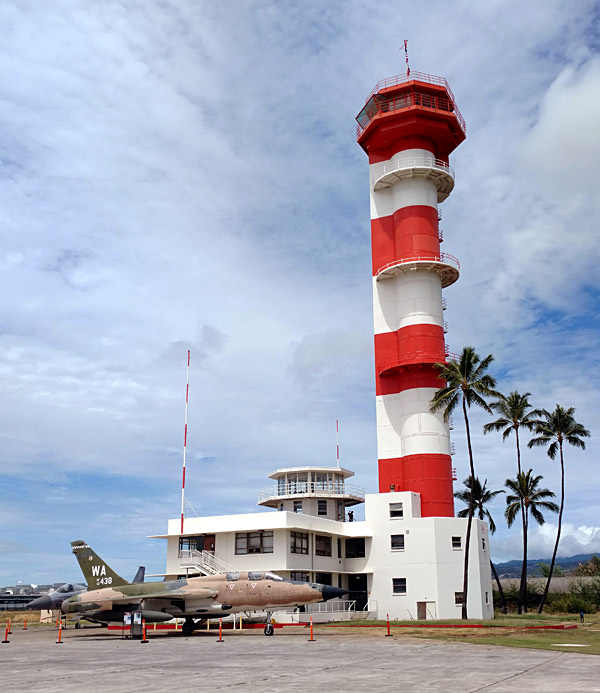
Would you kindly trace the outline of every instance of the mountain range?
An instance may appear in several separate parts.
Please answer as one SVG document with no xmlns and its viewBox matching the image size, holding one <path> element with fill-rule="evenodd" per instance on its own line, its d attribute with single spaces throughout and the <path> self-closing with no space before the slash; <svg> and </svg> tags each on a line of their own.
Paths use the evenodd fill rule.
<svg viewBox="0 0 600 693">
<path fill-rule="evenodd" d="M 591 560 L 594 554 L 579 554 L 574 556 L 557 558 L 555 562 L 555 569 L 558 565 L 564 573 L 567 573 L 575 568 L 581 563 L 585 563 Z M 502 563 L 495 564 L 499 578 L 519 578 L 521 573 L 522 561 L 517 559 Z M 541 577 L 542 573 L 539 567 L 540 563 L 550 564 L 551 557 L 546 558 L 527 560 L 527 574 L 531 577 Z"/>
</svg>

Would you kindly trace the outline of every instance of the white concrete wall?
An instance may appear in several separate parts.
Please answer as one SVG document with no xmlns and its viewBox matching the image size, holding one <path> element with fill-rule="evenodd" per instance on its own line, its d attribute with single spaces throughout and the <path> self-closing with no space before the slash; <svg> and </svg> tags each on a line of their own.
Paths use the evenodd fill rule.
<svg viewBox="0 0 600 693">
<path fill-rule="evenodd" d="M 428 409 L 432 398 L 436 391 L 434 388 L 415 388 L 396 394 L 376 396 L 378 459 L 386 459 L 415 454 L 450 454 L 450 444 L 449 431 L 441 413 L 430 413 Z"/>
<path fill-rule="evenodd" d="M 424 270 L 401 273 L 395 277 L 378 281 L 374 276 L 373 281 L 374 309 L 374 330 L 375 334 L 394 332 L 403 327 L 423 324 L 436 325 L 443 328 L 444 322 L 443 316 L 441 279 L 438 273 Z"/>
</svg>

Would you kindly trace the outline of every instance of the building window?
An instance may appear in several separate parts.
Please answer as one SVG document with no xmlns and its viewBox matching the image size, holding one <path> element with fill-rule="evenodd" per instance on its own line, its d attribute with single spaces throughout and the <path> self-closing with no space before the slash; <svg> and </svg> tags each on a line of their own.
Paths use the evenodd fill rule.
<svg viewBox="0 0 600 693">
<path fill-rule="evenodd" d="M 298 554 L 308 554 L 308 533 L 298 532 L 292 531 L 290 534 L 290 552 Z"/>
<path fill-rule="evenodd" d="M 485 594 L 485 604 L 488 605 L 489 605 L 489 592 L 486 591 Z"/>
<path fill-rule="evenodd" d="M 461 591 L 459 592 L 455 592 L 455 605 L 462 605 L 463 603 L 463 592 Z"/>
<path fill-rule="evenodd" d="M 259 531 L 255 532 L 236 533 L 235 554 L 240 555 L 245 554 L 268 553 L 273 553 L 273 531 Z"/>
<path fill-rule="evenodd" d="M 345 517 L 345 514 L 344 505 L 343 501 L 336 501 L 336 516 L 338 521 L 344 521 Z"/>
<path fill-rule="evenodd" d="M 455 549 L 461 549 L 462 547 L 462 538 L 459 536 L 452 536 L 452 548 Z"/>
<path fill-rule="evenodd" d="M 318 500 L 318 515 L 325 516 L 327 515 L 327 501 L 325 500 Z"/>
<path fill-rule="evenodd" d="M 486 549 L 486 542 L 485 538 L 482 537 L 482 550 L 485 551 Z"/>
<path fill-rule="evenodd" d="M 309 582 L 309 573 L 305 571 L 290 571 L 290 580 L 294 581 L 303 582 Z"/>
<path fill-rule="evenodd" d="M 294 513 L 302 514 L 302 501 L 294 501 L 293 503 L 293 507 Z"/>
<path fill-rule="evenodd" d="M 315 535 L 315 555 L 320 556 L 332 556 L 331 538 L 330 536 Z"/>
<path fill-rule="evenodd" d="M 396 535 L 391 535 L 391 550 L 405 550 L 405 541 L 404 534 L 398 534 Z"/>
<path fill-rule="evenodd" d="M 406 578 L 392 578 L 393 588 L 393 594 L 406 594 L 407 589 L 406 588 Z"/>
<path fill-rule="evenodd" d="M 397 519 L 403 518 L 403 503 L 389 503 L 389 512 L 390 518 Z"/>
<path fill-rule="evenodd" d="M 319 583 L 320 584 L 332 586 L 332 574 L 330 573 L 316 573 L 315 576 L 315 582 Z"/>
<path fill-rule="evenodd" d="M 346 558 L 365 558 L 365 538 L 350 538 L 346 540 Z"/>
<path fill-rule="evenodd" d="M 340 559 L 343 557 L 342 554 L 342 542 L 341 538 L 338 538 L 337 541 L 337 554 Z"/>
<path fill-rule="evenodd" d="M 205 536 L 191 536 L 189 537 L 181 537 L 179 541 L 179 548 L 180 552 L 193 550 L 200 551 L 204 550 Z"/>
</svg>

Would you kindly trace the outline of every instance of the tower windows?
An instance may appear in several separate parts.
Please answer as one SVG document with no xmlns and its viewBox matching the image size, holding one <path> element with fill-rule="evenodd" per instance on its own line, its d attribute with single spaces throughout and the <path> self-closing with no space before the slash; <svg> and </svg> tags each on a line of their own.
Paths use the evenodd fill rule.
<svg viewBox="0 0 600 693">
<path fill-rule="evenodd" d="M 302 501 L 293 501 L 293 507 L 294 513 L 302 514 Z"/>
<path fill-rule="evenodd" d="M 256 532 L 250 532 L 236 533 L 235 546 L 235 554 L 238 555 L 260 553 L 273 553 L 273 531 L 258 531 Z"/>
<path fill-rule="evenodd" d="M 404 534 L 398 534 L 394 535 L 391 535 L 391 551 L 403 551 L 405 548 L 405 539 Z"/>
<path fill-rule="evenodd" d="M 291 553 L 308 555 L 308 533 L 291 531 L 290 536 L 290 551 Z"/>
<path fill-rule="evenodd" d="M 315 555 L 320 556 L 331 556 L 332 554 L 331 537 L 329 536 L 315 535 Z"/>
<path fill-rule="evenodd" d="M 464 601 L 463 592 L 461 591 L 459 592 L 455 592 L 455 605 L 462 605 Z"/>
<path fill-rule="evenodd" d="M 327 514 L 327 501 L 325 500 L 318 500 L 318 515 L 322 516 L 326 516 Z"/>
<path fill-rule="evenodd" d="M 365 558 L 365 537 L 362 538 L 350 538 L 346 539 L 346 558 Z"/>
<path fill-rule="evenodd" d="M 389 503 L 389 515 L 391 519 L 403 519 L 403 503 Z"/>
<path fill-rule="evenodd" d="M 407 591 L 406 578 L 392 578 L 392 582 L 393 592 L 394 595 L 404 595 Z"/>
<path fill-rule="evenodd" d="M 452 549 L 455 550 L 460 550 L 462 547 L 462 538 L 459 536 L 452 536 Z"/>
</svg>

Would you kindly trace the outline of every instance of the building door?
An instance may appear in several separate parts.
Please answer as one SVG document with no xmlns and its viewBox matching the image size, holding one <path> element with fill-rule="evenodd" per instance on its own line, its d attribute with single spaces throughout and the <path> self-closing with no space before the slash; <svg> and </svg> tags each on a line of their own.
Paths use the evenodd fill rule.
<svg viewBox="0 0 600 693">
<path fill-rule="evenodd" d="M 428 620 L 426 619 L 435 620 L 436 618 L 436 602 L 417 602 L 417 620 Z"/>
<path fill-rule="evenodd" d="M 348 585 L 349 593 L 347 599 L 356 601 L 355 610 L 358 611 L 363 611 L 368 602 L 367 583 L 367 574 L 348 574 Z"/>
<path fill-rule="evenodd" d="M 215 550 L 215 535 L 205 535 L 204 538 L 204 550 L 207 551 L 214 552 Z"/>
</svg>

